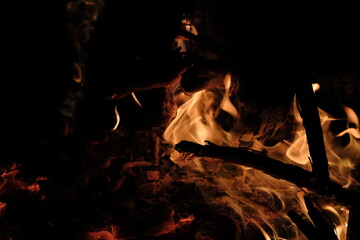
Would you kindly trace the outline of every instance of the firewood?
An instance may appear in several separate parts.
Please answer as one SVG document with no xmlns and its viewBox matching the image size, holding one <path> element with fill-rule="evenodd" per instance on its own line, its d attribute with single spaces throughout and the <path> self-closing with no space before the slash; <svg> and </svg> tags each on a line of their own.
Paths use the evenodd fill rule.
<svg viewBox="0 0 360 240">
<path fill-rule="evenodd" d="M 175 149 L 180 152 L 192 153 L 196 156 L 206 157 L 220 159 L 224 161 L 247 166 L 257 169 L 278 179 L 282 179 L 295 184 L 301 188 L 305 187 L 312 191 L 325 197 L 335 198 L 338 202 L 348 206 L 352 206 L 360 200 L 360 195 L 356 192 L 351 191 L 331 181 L 319 182 L 315 174 L 294 165 L 283 163 L 247 149 L 242 148 L 224 147 L 210 143 L 207 145 L 202 145 L 187 141 L 182 141 L 175 145 Z"/>
</svg>

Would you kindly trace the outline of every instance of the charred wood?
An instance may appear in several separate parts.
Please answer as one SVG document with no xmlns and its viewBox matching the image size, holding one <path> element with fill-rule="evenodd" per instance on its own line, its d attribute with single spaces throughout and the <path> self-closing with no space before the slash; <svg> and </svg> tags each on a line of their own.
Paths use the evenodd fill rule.
<svg viewBox="0 0 360 240">
<path fill-rule="evenodd" d="M 312 160 L 313 174 L 318 178 L 317 180 L 321 183 L 322 181 L 327 182 L 329 181 L 329 177 L 328 162 L 326 154 L 319 114 L 317 107 L 316 99 L 310 81 L 299 81 L 297 92 L 297 98 L 300 109 L 299 110 L 301 115 L 303 119 L 303 124 L 305 128 L 310 153 Z"/>
<path fill-rule="evenodd" d="M 334 198 L 339 202 L 347 206 L 353 206 L 360 198 L 358 193 L 350 191 L 331 181 L 318 180 L 316 175 L 313 173 L 305 170 L 294 165 L 286 164 L 269 158 L 262 154 L 256 153 L 248 149 L 217 146 L 217 145 L 211 143 L 208 145 L 202 145 L 186 141 L 182 141 L 176 145 L 175 148 L 178 152 L 192 153 L 196 156 L 215 158 L 223 160 L 226 162 L 230 162 L 251 167 L 261 171 L 278 179 L 281 179 L 293 183 L 301 188 L 302 187 L 308 188 L 316 193 L 327 197 Z"/>
</svg>

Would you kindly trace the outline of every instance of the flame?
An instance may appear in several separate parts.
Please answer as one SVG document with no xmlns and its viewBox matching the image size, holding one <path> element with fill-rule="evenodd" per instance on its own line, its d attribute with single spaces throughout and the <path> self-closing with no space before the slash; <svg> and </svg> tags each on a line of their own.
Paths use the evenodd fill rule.
<svg viewBox="0 0 360 240">
<path fill-rule="evenodd" d="M 314 92 L 317 92 L 320 88 L 320 84 L 316 83 L 313 83 L 312 86 Z"/>
<path fill-rule="evenodd" d="M 238 117 L 238 112 L 237 110 L 231 102 L 230 97 L 231 79 L 231 75 L 229 74 L 227 74 L 223 80 L 225 88 L 225 93 L 223 98 L 220 104 L 220 108 L 231 115 L 232 116 L 236 118 Z"/>
<path fill-rule="evenodd" d="M 117 128 L 120 122 L 120 114 L 118 113 L 117 106 L 115 106 L 114 111 L 116 119 L 116 122 L 113 128 L 112 127 L 112 131 L 115 131 Z"/>
<path fill-rule="evenodd" d="M 343 107 L 346 114 L 347 115 L 348 125 L 349 128 L 345 130 L 337 135 L 339 137 L 344 135 L 347 133 L 357 139 L 360 139 L 360 135 L 359 120 L 354 110 L 346 106 Z M 350 125 L 353 125 L 351 128 Z"/>
<path fill-rule="evenodd" d="M 220 108 L 232 115 L 237 116 L 237 111 L 230 101 L 230 93 L 231 79 L 229 74 L 224 78 L 225 94 L 220 104 L 215 101 L 217 92 L 207 91 L 205 90 L 194 93 L 191 97 L 178 108 L 175 119 L 171 122 L 163 134 L 163 138 L 171 144 L 174 145 L 182 140 L 186 140 L 202 144 L 207 140 L 208 140 L 219 145 L 229 146 L 233 145 L 234 138 L 231 132 L 224 131 L 222 127 L 216 121 L 217 112 L 213 105 L 219 104 Z M 171 157 L 174 162 L 180 159 L 180 154 L 174 151 Z M 202 164 L 196 160 L 194 161 L 198 171 L 203 171 Z"/>
<path fill-rule="evenodd" d="M 335 229 L 335 234 L 337 235 L 338 239 L 346 239 L 346 230 L 349 213 L 350 212 L 346 209 L 340 206 L 335 206 L 325 205 L 320 207 L 327 212 L 327 216 L 329 217 L 332 222 L 337 223 Z"/>
<path fill-rule="evenodd" d="M 215 94 L 214 92 L 202 90 L 193 94 L 191 98 L 190 98 L 178 108 L 175 119 L 170 124 L 165 131 L 163 135 L 164 139 L 174 145 L 182 140 L 187 140 L 202 144 L 207 140 L 220 145 L 230 146 L 232 141 L 230 133 L 223 130 L 220 125 L 216 121 L 216 110 L 214 109 L 215 99 Z M 225 94 L 220 104 L 220 108 L 232 115 L 237 116 L 237 110 L 232 104 L 229 97 L 229 92 L 231 81 L 230 75 L 226 75 L 224 79 L 225 89 Z"/>
<path fill-rule="evenodd" d="M 197 186 L 209 205 L 226 206 L 239 216 L 238 220 L 239 230 L 250 225 L 255 226 L 265 239 L 305 239 L 305 237 L 291 221 L 287 215 L 287 209 L 296 206 L 295 209 L 311 222 L 304 199 L 305 192 L 293 184 L 273 178 L 254 169 L 219 161 L 211 162 L 207 159 L 185 155 L 173 151 L 170 156 L 172 160 L 187 171 L 187 177 L 182 179 L 183 182 L 195 182 Z M 167 142 L 174 145 L 184 140 L 202 144 L 207 140 L 218 145 L 226 146 L 239 147 L 239 141 L 240 135 L 237 128 L 229 128 L 234 130 L 224 130 L 217 120 L 219 109 L 228 113 L 237 121 L 241 121 L 241 116 L 231 101 L 231 79 L 229 74 L 224 77 L 224 89 L 213 89 L 196 92 L 184 102 L 180 103 L 176 116 L 163 133 L 163 137 Z M 359 184 L 352 178 L 351 173 L 356 163 L 360 158 L 360 147 L 358 139 L 359 129 L 359 121 L 354 111 L 349 108 L 345 107 L 348 118 L 349 126 L 357 126 L 345 130 L 336 136 L 330 131 L 330 126 L 333 121 L 342 120 L 333 118 L 330 114 L 319 108 L 320 119 L 329 163 L 331 180 L 340 184 L 345 187 L 350 187 Z M 289 112 L 288 124 L 292 124 L 291 138 L 283 140 L 272 146 L 266 146 L 261 138 L 253 133 L 241 133 L 241 139 L 247 135 L 251 141 L 250 148 L 259 151 L 265 151 L 269 157 L 286 163 L 290 163 L 311 171 L 310 155 L 305 131 L 295 98 Z M 327 205 L 323 207 L 333 218 L 336 225 L 336 233 L 339 239 L 345 239 L 346 233 L 347 211 L 344 207 Z M 352 137 L 348 145 L 344 147 L 338 145 L 338 137 L 349 133 Z M 320 88 L 320 84 L 313 84 L 314 93 Z M 280 233 L 287 232 L 287 236 L 283 238 Z M 213 188 L 217 189 L 218 194 L 214 194 Z"/>
<path fill-rule="evenodd" d="M 137 104 L 138 106 L 142 107 L 142 105 L 136 96 L 134 92 L 131 93 L 132 97 Z"/>
<path fill-rule="evenodd" d="M 224 142 L 229 142 L 228 135 L 221 130 L 220 126 L 215 121 L 215 112 L 212 106 L 214 102 L 214 93 L 203 90 L 194 94 L 191 99 L 178 108 L 176 116 L 177 116 L 170 124 L 164 133 L 164 138 L 174 145 L 182 140 L 186 140 L 204 144 L 205 139 L 215 143 L 220 144 Z M 226 135 L 224 140 L 222 135 Z"/>
<path fill-rule="evenodd" d="M 200 158 L 191 158 L 191 161 L 186 161 L 182 155 L 174 151 L 171 155 L 171 159 L 181 166 L 187 167 L 189 176 L 184 182 L 188 182 L 195 181 L 205 199 L 209 199 L 209 205 L 227 206 L 239 215 L 239 221 L 243 226 L 252 225 L 258 228 L 263 234 L 266 239 L 280 239 L 272 222 L 275 217 L 270 215 L 276 215 L 272 211 L 277 212 L 286 219 L 285 210 L 293 198 L 296 199 L 298 188 L 291 184 L 284 181 L 279 181 L 256 170 L 232 164 L 224 164 L 220 162 L 210 163 Z M 163 136 L 166 141 L 173 145 L 183 140 L 191 141 L 202 144 L 207 140 L 219 145 L 226 146 L 237 146 L 237 140 L 239 136 L 231 130 L 225 131 L 217 121 L 217 114 L 220 109 L 228 113 L 236 119 L 240 118 L 237 110 L 230 100 L 231 79 L 229 74 L 224 77 L 224 90 L 219 89 L 205 90 L 194 93 L 189 100 L 184 103 L 178 108 L 176 117 L 169 125 L 165 131 Z M 215 196 L 209 185 L 226 195 Z M 212 178 L 212 183 L 206 181 L 204 178 Z M 205 177 L 208 172 L 211 172 L 210 176 Z M 293 234 L 296 235 L 295 229 L 292 229 Z M 264 183 L 268 183 L 268 186 L 264 187 Z M 222 98 L 219 100 L 219 91 Z"/>
</svg>

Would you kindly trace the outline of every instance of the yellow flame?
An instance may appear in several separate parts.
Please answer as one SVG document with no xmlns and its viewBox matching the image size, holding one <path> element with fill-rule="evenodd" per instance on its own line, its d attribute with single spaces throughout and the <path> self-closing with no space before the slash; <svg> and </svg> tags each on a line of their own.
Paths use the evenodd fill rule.
<svg viewBox="0 0 360 240">
<path fill-rule="evenodd" d="M 349 107 L 345 106 L 344 105 L 344 110 L 346 113 L 348 120 L 348 122 L 354 123 L 357 128 L 359 128 L 359 119 L 357 115 L 354 110 Z"/>
<path fill-rule="evenodd" d="M 360 132 L 359 123 L 359 119 L 354 110 L 346 106 L 343 106 L 344 110 L 347 116 L 348 124 L 354 124 L 354 127 L 349 128 L 343 131 L 336 136 L 340 136 L 339 137 L 344 135 L 347 133 L 356 138 L 356 139 L 360 139 Z"/>
<path fill-rule="evenodd" d="M 317 92 L 320 88 L 320 84 L 316 83 L 313 83 L 312 86 L 314 92 Z"/>
<path fill-rule="evenodd" d="M 132 97 L 137 104 L 138 106 L 142 107 L 142 105 L 136 96 L 134 92 L 131 93 Z"/>
<path fill-rule="evenodd" d="M 166 141 L 173 145 L 174 145 L 183 140 L 191 141 L 202 144 L 206 141 L 210 141 L 218 145 L 229 146 L 233 145 L 234 138 L 231 132 L 224 131 L 224 130 L 215 120 L 217 111 L 214 109 L 215 101 L 215 92 L 202 90 L 193 94 L 192 96 L 177 109 L 176 117 L 169 125 L 164 132 L 163 137 Z M 224 78 L 225 92 L 220 104 L 220 108 L 232 115 L 238 117 L 238 113 L 236 109 L 232 104 L 230 100 L 230 96 L 231 78 L 229 74 Z M 176 161 L 181 155 L 175 151 L 172 155 L 172 160 Z M 198 169 L 199 171 L 203 171 L 201 164 L 197 163 Z"/>
<path fill-rule="evenodd" d="M 231 79 L 231 75 L 229 74 L 227 74 L 223 80 L 225 88 L 225 93 L 223 98 L 220 104 L 220 108 L 231 115 L 232 116 L 236 118 L 238 117 L 238 112 L 237 110 L 231 102 L 230 97 Z"/>
<path fill-rule="evenodd" d="M 213 108 L 214 98 L 214 94 L 211 92 L 203 90 L 193 94 L 192 98 L 179 107 L 177 111 L 176 117 L 170 124 L 165 131 L 163 136 L 165 140 L 174 145 L 182 140 L 186 140 L 203 144 L 206 139 L 217 144 L 223 145 L 229 142 L 230 135 L 223 131 L 219 125 L 215 121 L 215 112 Z"/>
<path fill-rule="evenodd" d="M 118 113 L 117 106 L 115 106 L 114 109 L 115 116 L 116 118 L 116 122 L 113 128 L 112 127 L 112 131 L 115 131 L 117 128 L 120 122 L 120 114 Z"/>
</svg>

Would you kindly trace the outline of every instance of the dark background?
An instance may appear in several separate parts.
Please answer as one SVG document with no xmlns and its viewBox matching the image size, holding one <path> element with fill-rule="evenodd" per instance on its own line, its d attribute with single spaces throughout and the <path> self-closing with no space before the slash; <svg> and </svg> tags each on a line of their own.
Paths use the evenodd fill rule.
<svg viewBox="0 0 360 240">
<path fill-rule="evenodd" d="M 221 58 L 241 68 L 244 72 L 245 94 L 253 101 L 278 101 L 298 79 L 310 77 L 315 81 L 321 82 L 321 89 L 318 93 L 319 103 L 328 111 L 340 104 L 346 104 L 359 113 L 359 38 L 357 33 L 359 22 L 358 16 L 351 7 L 325 6 L 318 8 L 314 6 L 284 6 L 280 9 L 276 6 L 243 6 L 231 1 L 198 1 L 183 3 L 145 3 L 137 2 L 125 4 L 109 0 L 98 22 L 94 23 L 95 30 L 91 42 L 82 45 L 82 51 L 88 54 L 87 60 L 90 67 L 85 69 L 86 83 L 86 91 L 102 94 L 132 90 L 144 84 L 142 79 L 155 82 L 170 75 L 187 64 L 172 55 L 172 40 L 178 33 L 183 12 L 190 13 L 208 12 L 207 16 L 213 20 L 204 20 L 197 25 L 199 30 L 228 49 Z M 62 121 L 57 109 L 66 96 L 68 90 L 72 88 L 73 62 L 79 61 L 79 52 L 74 46 L 73 37 L 69 35 L 68 27 L 69 21 L 66 5 L 68 1 L 17 1 L 3 4 L 2 25 L 2 90 L 1 104 L 3 124 L 3 132 L 6 139 L 31 141 L 35 138 L 57 132 L 56 128 L 62 128 Z M 139 58 L 143 59 L 140 64 L 135 60 Z"/>
</svg>

